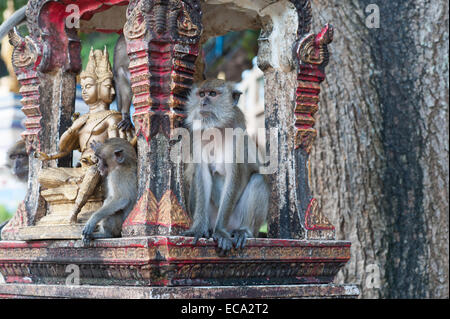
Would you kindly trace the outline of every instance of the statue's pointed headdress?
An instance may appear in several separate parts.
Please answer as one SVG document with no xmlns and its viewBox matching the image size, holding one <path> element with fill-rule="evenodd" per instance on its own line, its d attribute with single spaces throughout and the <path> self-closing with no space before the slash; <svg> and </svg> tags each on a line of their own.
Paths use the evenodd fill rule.
<svg viewBox="0 0 450 319">
<path fill-rule="evenodd" d="M 87 65 L 85 69 L 81 72 L 80 77 L 81 79 L 89 77 L 94 79 L 97 80 L 96 70 L 97 66 L 97 65 L 93 48 L 92 46 L 91 48 Z"/>
<path fill-rule="evenodd" d="M 113 78 L 113 74 L 110 63 L 109 59 L 109 55 L 105 45 L 103 53 L 99 50 L 95 50 L 95 54 L 97 66 L 96 72 L 97 76 L 97 80 L 99 83 L 109 78 Z"/>
<path fill-rule="evenodd" d="M 113 75 L 112 69 L 109 60 L 109 55 L 105 45 L 104 51 L 91 49 L 88 63 L 85 70 L 81 72 L 80 77 L 83 78 L 89 77 L 95 79 L 99 83 L 100 83 L 109 78 L 112 79 Z"/>
</svg>

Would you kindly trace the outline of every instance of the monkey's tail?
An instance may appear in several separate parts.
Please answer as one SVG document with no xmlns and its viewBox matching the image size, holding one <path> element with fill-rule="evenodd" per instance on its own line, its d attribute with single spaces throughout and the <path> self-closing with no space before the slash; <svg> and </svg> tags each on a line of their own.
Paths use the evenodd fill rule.
<svg viewBox="0 0 450 319">
<path fill-rule="evenodd" d="M 137 140 L 138 142 L 137 136 L 134 136 L 132 140 L 131 139 L 130 143 L 134 148 L 137 148 Z"/>
<path fill-rule="evenodd" d="M 0 40 L 15 26 L 25 21 L 26 16 L 25 15 L 27 6 L 25 6 L 20 9 L 16 11 L 4 22 L 0 25 Z"/>
</svg>

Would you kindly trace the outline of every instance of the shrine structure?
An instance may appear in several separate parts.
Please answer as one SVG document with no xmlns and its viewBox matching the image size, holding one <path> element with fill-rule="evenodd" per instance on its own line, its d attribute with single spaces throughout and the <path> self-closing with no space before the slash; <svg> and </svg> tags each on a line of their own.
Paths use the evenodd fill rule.
<svg viewBox="0 0 450 319">
<path fill-rule="evenodd" d="M 8 225 L 3 229 L 0 244 L 0 272 L 5 281 L 0 287 L 1 297 L 134 298 L 148 297 L 157 298 L 312 298 L 355 297 L 360 293 L 355 285 L 337 285 L 332 283 L 337 273 L 350 258 L 350 242 L 336 240 L 334 229 L 310 191 L 309 157 L 316 134 L 314 114 L 318 111 L 320 84 L 325 78 L 325 68 L 329 60 L 328 46 L 333 38 L 333 26 L 327 25 L 318 33 L 311 33 L 311 4 L 308 0 L 29 0 L 26 13 L 29 36 L 23 36 L 16 29 L 9 34 L 14 48 L 12 60 L 20 85 L 26 130 L 22 135 L 26 142 L 30 163 L 28 191 L 25 199 Z M 278 168 L 271 178 L 271 198 L 268 222 L 268 238 L 249 239 L 245 249 L 219 257 L 214 240 L 202 239 L 193 246 L 193 238 L 181 236 L 181 232 L 189 228 L 191 221 L 186 211 L 183 187 L 183 165 L 170 161 L 170 152 L 177 144 L 170 140 L 171 132 L 182 124 L 187 96 L 202 67 L 202 60 L 198 58 L 203 43 L 210 38 L 233 30 L 260 29 L 258 65 L 264 73 L 266 91 L 265 96 L 266 128 L 278 127 Z M 115 32 L 124 34 L 130 63 L 129 67 L 135 112 L 133 116 L 138 153 L 138 201 L 123 225 L 121 238 L 94 240 L 88 248 L 80 242 L 80 228 L 53 217 L 57 214 L 52 208 L 52 202 L 65 201 L 70 194 L 44 193 L 39 176 L 44 169 L 71 166 L 71 157 L 45 162 L 37 158 L 39 153 L 55 153 L 61 136 L 71 126 L 74 109 L 76 78 L 82 69 L 80 51 L 83 44 L 77 36 L 79 32 Z M 72 11 L 67 7 L 77 4 L 81 18 L 80 30 L 68 27 L 66 21 Z M 80 286 L 66 287 L 69 265 L 79 266 Z M 88 217 L 99 206 L 97 198 L 92 210 L 81 211 Z"/>
</svg>

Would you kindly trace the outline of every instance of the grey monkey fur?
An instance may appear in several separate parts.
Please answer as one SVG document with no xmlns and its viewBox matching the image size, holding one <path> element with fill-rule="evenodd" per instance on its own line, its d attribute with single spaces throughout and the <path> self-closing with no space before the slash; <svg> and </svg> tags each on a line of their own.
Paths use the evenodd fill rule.
<svg viewBox="0 0 450 319">
<path fill-rule="evenodd" d="M 194 244 L 202 237 L 207 238 L 211 236 L 217 241 L 220 253 L 225 254 L 234 246 L 237 250 L 244 248 L 247 238 L 255 236 L 266 219 L 268 211 L 270 193 L 268 184 L 264 175 L 259 174 L 259 162 L 253 163 L 247 159 L 242 163 L 228 163 L 223 161 L 212 163 L 203 162 L 187 164 L 185 171 L 185 189 L 186 206 L 193 219 L 192 227 L 183 235 L 195 237 Z M 220 130 L 222 134 L 225 128 L 238 128 L 245 130 L 246 126 L 244 115 L 236 105 L 239 98 L 240 93 L 233 89 L 233 83 L 218 80 L 207 80 L 192 90 L 189 100 L 186 107 L 187 111 L 186 125 L 190 128 L 193 134 L 195 120 L 201 121 L 201 131 L 212 128 Z M 249 152 L 249 143 L 255 143 L 248 137 L 243 152 Z M 242 151 L 239 147 L 232 146 L 235 154 Z M 214 149 L 214 157 L 222 151 Z"/>
<path fill-rule="evenodd" d="M 98 159 L 98 169 L 101 175 L 107 178 L 105 181 L 107 196 L 101 208 L 91 215 L 82 232 L 82 237 L 84 244 L 88 244 L 92 238 L 107 238 L 120 236 L 123 223 L 133 208 L 137 199 L 137 156 L 134 147 L 126 140 L 119 138 L 111 138 L 102 143 L 92 143 L 91 146 L 95 153 Z M 99 226 L 99 232 L 93 232 L 98 224 Z"/>
</svg>

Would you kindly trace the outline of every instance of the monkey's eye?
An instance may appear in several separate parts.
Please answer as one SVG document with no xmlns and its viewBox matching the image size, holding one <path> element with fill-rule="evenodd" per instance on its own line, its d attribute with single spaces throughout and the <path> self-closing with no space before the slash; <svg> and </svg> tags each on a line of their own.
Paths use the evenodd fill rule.
<svg viewBox="0 0 450 319">
<path fill-rule="evenodd" d="M 214 97 L 218 94 L 214 91 L 210 91 L 209 96 Z"/>
<path fill-rule="evenodd" d="M 205 92 L 199 92 L 199 96 L 202 97 L 206 96 L 205 95 Z"/>
</svg>

